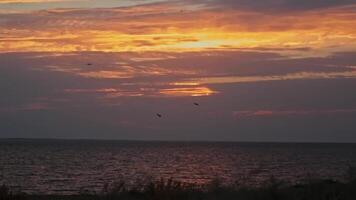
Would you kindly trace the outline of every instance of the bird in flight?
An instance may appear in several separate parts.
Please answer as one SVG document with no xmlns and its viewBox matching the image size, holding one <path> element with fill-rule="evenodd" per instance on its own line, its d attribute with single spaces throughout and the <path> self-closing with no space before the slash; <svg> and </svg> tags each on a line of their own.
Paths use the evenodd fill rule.
<svg viewBox="0 0 356 200">
<path fill-rule="evenodd" d="M 196 102 L 192 103 L 196 106 L 199 106 L 199 103 Z"/>
<path fill-rule="evenodd" d="M 157 115 L 156 113 L 157 117 L 161 118 L 163 116 L 161 114 L 157 113 Z"/>
<path fill-rule="evenodd" d="M 91 63 L 87 63 L 88 66 L 91 66 L 93 64 Z"/>
</svg>

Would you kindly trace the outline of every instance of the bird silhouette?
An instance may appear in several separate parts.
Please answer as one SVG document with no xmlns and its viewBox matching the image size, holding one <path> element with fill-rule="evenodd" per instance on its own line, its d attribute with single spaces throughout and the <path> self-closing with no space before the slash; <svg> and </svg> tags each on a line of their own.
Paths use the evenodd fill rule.
<svg viewBox="0 0 356 200">
<path fill-rule="evenodd" d="M 163 116 L 161 114 L 157 113 L 157 115 L 156 113 L 157 117 L 161 118 Z"/>
<path fill-rule="evenodd" d="M 88 66 L 91 66 L 93 64 L 91 63 L 87 63 Z"/>
<path fill-rule="evenodd" d="M 199 106 L 199 103 L 196 102 L 192 103 L 196 106 Z"/>
</svg>

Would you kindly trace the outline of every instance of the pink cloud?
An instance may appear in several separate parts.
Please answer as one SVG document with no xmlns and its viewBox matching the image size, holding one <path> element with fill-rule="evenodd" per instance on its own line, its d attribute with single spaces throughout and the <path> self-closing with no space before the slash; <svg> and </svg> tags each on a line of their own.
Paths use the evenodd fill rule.
<svg viewBox="0 0 356 200">
<path fill-rule="evenodd" d="M 356 109 L 329 109 L 327 110 L 262 110 L 234 111 L 232 115 L 238 118 L 259 117 L 265 117 L 284 116 L 305 115 L 320 115 L 337 114 L 341 114 L 352 113 L 356 112 Z"/>
<path fill-rule="evenodd" d="M 29 103 L 31 104 L 27 104 L 19 108 L 21 110 L 27 111 L 40 110 L 45 110 L 50 109 L 49 105 L 46 103 Z"/>
<path fill-rule="evenodd" d="M 4 107 L 0 108 L 0 112 L 9 112 L 26 111 L 34 111 L 45 110 L 52 109 L 52 107 L 50 107 L 48 103 L 36 102 L 34 103 L 30 103 L 22 105 L 9 107 Z"/>
</svg>

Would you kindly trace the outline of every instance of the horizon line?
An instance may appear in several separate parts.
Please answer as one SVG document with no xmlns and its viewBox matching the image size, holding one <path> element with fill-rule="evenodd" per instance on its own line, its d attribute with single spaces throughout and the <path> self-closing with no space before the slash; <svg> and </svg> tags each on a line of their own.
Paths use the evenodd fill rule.
<svg viewBox="0 0 356 200">
<path fill-rule="evenodd" d="M 20 137 L 8 138 L 1 138 L 0 136 L 0 141 L 7 140 L 44 140 L 65 141 L 96 141 L 105 142 L 109 141 L 118 142 L 167 142 L 167 143 L 171 142 L 204 143 L 261 143 L 290 144 L 356 144 L 356 142 L 347 142 L 341 141 L 337 142 L 325 141 L 271 141 L 264 141 L 242 140 L 209 140 L 176 140 L 154 139 L 113 139 L 91 138 L 24 138 Z"/>
</svg>

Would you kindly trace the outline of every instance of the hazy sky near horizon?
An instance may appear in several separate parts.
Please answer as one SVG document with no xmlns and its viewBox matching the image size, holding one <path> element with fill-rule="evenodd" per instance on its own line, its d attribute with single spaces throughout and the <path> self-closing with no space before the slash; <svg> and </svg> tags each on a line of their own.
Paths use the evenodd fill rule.
<svg viewBox="0 0 356 200">
<path fill-rule="evenodd" d="M 0 0 L 0 138 L 89 138 L 112 139 L 262 141 L 356 142 L 356 20 L 356 0 L 267 0 L 261 1 L 233 0 Z M 162 118 L 157 118 L 156 113 L 162 114 Z M 193 102 L 199 102 L 200 106 L 195 106 Z"/>
</svg>

